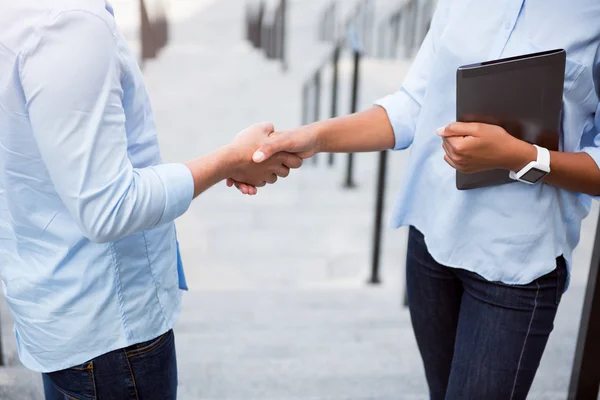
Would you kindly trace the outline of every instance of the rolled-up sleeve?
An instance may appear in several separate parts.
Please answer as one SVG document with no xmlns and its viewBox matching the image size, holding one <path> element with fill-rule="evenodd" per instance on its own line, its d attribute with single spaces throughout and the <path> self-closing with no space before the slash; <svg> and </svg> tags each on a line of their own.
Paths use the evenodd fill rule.
<svg viewBox="0 0 600 400">
<path fill-rule="evenodd" d="M 175 219 L 187 210 L 193 198 L 193 180 L 189 168 L 180 164 L 168 164 L 134 169 L 128 154 L 128 145 L 123 104 L 123 62 L 115 38 L 114 27 L 100 16 L 87 11 L 73 10 L 64 12 L 55 18 L 39 36 L 39 40 L 23 51 L 20 61 L 20 75 L 33 135 L 54 187 L 72 217 L 87 238 L 96 242 L 112 241 Z"/>
<path fill-rule="evenodd" d="M 194 184 L 191 172 L 184 164 L 166 164 L 155 167 L 149 167 L 154 169 L 161 181 L 165 195 L 165 205 L 163 214 L 158 224 L 160 224 L 172 221 L 185 213 L 188 209 L 193 198 L 194 190 Z"/>
<path fill-rule="evenodd" d="M 594 117 L 594 122 L 591 134 L 584 133 L 584 136 L 593 137 L 592 143 L 588 143 L 582 150 L 593 158 L 599 169 L 600 167 L 600 46 L 596 53 L 595 61 L 593 67 L 593 74 L 597 97 L 599 100 Z M 600 197 L 595 197 L 596 200 L 600 200 Z"/>
<path fill-rule="evenodd" d="M 591 144 L 583 148 L 582 151 L 590 155 L 594 160 L 600 169 L 600 103 L 595 115 L 594 133 L 595 135 L 592 146 Z"/>
<path fill-rule="evenodd" d="M 451 0 L 440 0 L 436 9 L 430 28 L 404 81 L 399 91 L 376 101 L 374 104 L 385 109 L 394 132 L 395 138 L 394 150 L 406 149 L 411 145 L 414 138 L 417 121 L 425 96 L 438 42 L 446 22 Z"/>
</svg>

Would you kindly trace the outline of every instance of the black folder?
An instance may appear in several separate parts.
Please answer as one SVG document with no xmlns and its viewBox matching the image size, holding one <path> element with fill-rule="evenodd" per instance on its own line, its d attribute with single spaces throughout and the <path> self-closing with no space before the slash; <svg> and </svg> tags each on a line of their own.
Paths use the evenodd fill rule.
<svg viewBox="0 0 600 400">
<path fill-rule="evenodd" d="M 462 66 L 457 70 L 457 122 L 478 122 L 499 125 L 512 135 L 520 139 L 555 151 L 559 151 L 561 117 L 566 57 L 566 52 L 561 49 Z M 463 174 L 457 171 L 456 178 L 456 185 L 459 190 L 471 189 L 515 182 L 509 176 L 509 170 L 493 170 L 474 174 Z"/>
</svg>

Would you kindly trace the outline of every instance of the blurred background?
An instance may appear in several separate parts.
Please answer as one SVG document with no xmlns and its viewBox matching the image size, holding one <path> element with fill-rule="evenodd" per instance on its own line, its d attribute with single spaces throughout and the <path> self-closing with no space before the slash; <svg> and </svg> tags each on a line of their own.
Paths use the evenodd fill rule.
<svg viewBox="0 0 600 400">
<path fill-rule="evenodd" d="M 222 184 L 203 194 L 177 223 L 190 292 L 185 295 L 183 314 L 176 329 L 181 399 L 273 400 L 286 399 L 427 399 L 426 381 L 404 302 L 404 271 L 407 231 L 386 229 L 388 214 L 401 181 L 407 152 L 384 154 L 318 156 L 282 182 L 260 190 L 257 197 L 245 197 Z M 398 89 L 428 28 L 436 1 L 376 0 L 300 0 L 249 2 L 242 0 L 112 0 L 119 27 L 140 60 L 156 116 L 163 158 L 167 162 L 184 162 L 230 142 L 238 131 L 258 121 L 273 121 L 277 130 L 370 107 L 373 101 Z M 596 202 L 589 218 L 584 222 L 581 243 L 575 254 L 571 285 L 560 306 L 556 324 L 531 392 L 530 399 L 566 399 L 569 386 L 598 215 Z M 5 367 L 0 367 L 0 399 L 42 399 L 41 378 L 20 366 L 9 313 L 4 305 L 0 312 Z"/>
</svg>

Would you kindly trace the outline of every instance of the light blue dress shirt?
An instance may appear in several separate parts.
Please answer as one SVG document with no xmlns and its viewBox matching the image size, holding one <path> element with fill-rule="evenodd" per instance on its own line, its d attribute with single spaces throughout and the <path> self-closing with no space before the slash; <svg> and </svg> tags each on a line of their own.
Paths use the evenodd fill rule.
<svg viewBox="0 0 600 400">
<path fill-rule="evenodd" d="M 436 129 L 456 120 L 456 70 L 461 65 L 564 47 L 567 53 L 561 147 L 565 152 L 587 152 L 600 166 L 600 0 L 440 0 L 430 30 L 402 87 L 397 93 L 375 103 L 386 109 L 395 133 L 397 149 L 411 148 L 406 176 L 393 213 L 392 226 L 414 225 L 424 233 L 427 245 L 434 259 L 444 265 L 472 271 L 491 281 L 499 281 L 509 284 L 526 284 L 556 268 L 556 257 L 564 255 L 570 266 L 573 249 L 578 244 L 582 219 L 589 213 L 591 200 L 590 196 L 569 192 L 546 184 L 530 185 L 518 183 L 468 191 L 457 191 L 455 184 L 455 171 L 443 159 L 442 139 L 436 135 Z"/>
<path fill-rule="evenodd" d="M 161 164 L 153 114 L 137 63 L 116 26 L 111 10 L 103 0 L 0 0 L 0 196 L 0 270 L 5 296 L 14 319 L 21 361 L 31 369 L 43 372 L 54 371 L 77 365 L 109 351 L 154 338 L 172 328 L 181 312 L 181 287 L 185 287 L 173 220 L 186 211 L 193 197 L 192 173 L 182 164 Z"/>
</svg>

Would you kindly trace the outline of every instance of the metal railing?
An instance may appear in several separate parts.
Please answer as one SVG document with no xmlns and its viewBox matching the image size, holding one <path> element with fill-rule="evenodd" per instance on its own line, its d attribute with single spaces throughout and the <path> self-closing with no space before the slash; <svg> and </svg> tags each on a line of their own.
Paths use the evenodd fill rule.
<svg viewBox="0 0 600 400">
<path fill-rule="evenodd" d="M 308 79 L 303 86 L 302 111 L 302 124 L 304 125 L 321 120 L 322 79 L 325 69 L 331 66 L 332 70 L 331 91 L 331 106 L 329 118 L 334 118 L 338 116 L 339 109 L 338 105 L 339 81 L 339 64 L 342 53 L 345 47 L 344 41 L 340 41 L 334 47 L 333 51 Z M 358 97 L 360 82 L 360 66 L 362 58 L 362 50 L 356 45 L 351 48 L 353 62 L 352 85 L 352 95 L 350 101 L 350 113 L 356 112 L 358 108 Z M 354 158 L 352 152 L 347 155 L 347 160 L 346 176 L 344 180 L 344 188 L 352 188 L 356 186 L 353 179 L 353 166 Z M 334 164 L 335 154 L 329 154 L 328 163 L 331 167 Z M 318 159 L 315 155 L 312 160 L 317 165 Z"/>
<path fill-rule="evenodd" d="M 414 0 L 408 0 L 389 16 L 380 22 L 378 29 L 378 45 L 377 56 L 381 58 L 408 58 L 413 56 L 421 45 L 430 26 L 437 0 L 420 1 Z"/>
<path fill-rule="evenodd" d="M 372 0 L 361 0 L 356 5 L 347 15 L 343 24 L 338 24 L 338 13 L 339 9 L 337 1 L 333 0 L 324 10 L 319 18 L 317 37 L 322 41 L 337 44 L 346 33 L 350 30 L 356 31 L 361 40 L 361 49 L 364 54 L 371 55 L 373 44 L 375 39 L 373 27 L 375 23 L 375 2 Z"/>
<path fill-rule="evenodd" d="M 144 0 L 140 0 L 140 28 L 141 50 L 141 65 L 143 66 L 146 60 L 154 59 L 163 48 L 167 45 L 169 38 L 169 28 L 164 6 L 161 2 L 156 2 L 156 10 L 153 10 L 154 18 L 149 17 L 148 9 Z"/>
<path fill-rule="evenodd" d="M 325 8 L 320 18 L 318 36 L 318 40 L 326 42 L 334 42 L 338 39 L 337 12 L 337 2 L 333 1 L 330 5 Z"/>
<path fill-rule="evenodd" d="M 267 59 L 280 61 L 284 71 L 287 70 L 286 51 L 286 20 L 287 0 L 280 0 L 275 8 L 269 8 L 264 1 L 253 3 L 247 3 L 245 20 L 246 26 L 246 38 L 256 49 L 262 49 Z"/>
<path fill-rule="evenodd" d="M 352 54 L 353 64 L 351 88 L 350 113 L 358 112 L 358 96 L 361 80 L 360 70 L 361 62 L 365 54 L 363 42 L 373 43 L 374 22 L 374 8 L 371 0 L 359 1 L 344 25 L 351 34 L 349 40 L 336 38 L 332 52 L 326 59 L 306 81 L 302 91 L 302 123 L 305 125 L 319 120 L 322 102 L 324 70 L 332 68 L 331 93 L 331 110 L 329 118 L 338 117 L 339 63 L 341 54 L 348 42 Z M 414 0 L 410 0 L 402 5 L 380 24 L 379 35 L 388 35 L 392 41 L 389 50 L 397 49 L 401 39 L 408 56 L 412 56 L 421 43 L 429 27 L 434 7 L 422 2 L 421 6 Z M 380 267 L 384 204 L 386 184 L 388 152 L 384 151 L 379 153 L 371 266 L 370 276 L 367 282 L 378 285 L 381 281 Z M 324 11 L 319 23 L 319 38 L 328 39 L 331 32 L 326 33 L 326 21 L 335 21 L 336 2 L 332 2 Z M 347 161 L 343 187 L 352 188 L 356 186 L 353 176 L 354 168 L 354 155 L 350 153 L 347 157 Z M 334 155 L 330 153 L 328 163 L 331 167 L 334 163 Z M 385 42 L 385 37 L 379 37 L 379 43 Z M 313 162 L 318 163 L 316 157 Z"/>
<path fill-rule="evenodd" d="M 354 30 L 360 39 L 361 49 L 364 55 L 372 55 L 372 49 L 375 38 L 374 34 L 375 16 L 375 2 L 372 0 L 361 0 L 355 7 L 346 19 L 344 29 L 347 33 L 350 30 Z"/>
<path fill-rule="evenodd" d="M 350 100 L 350 113 L 356 112 L 358 107 L 358 94 L 360 83 L 360 64 L 365 51 L 364 42 L 372 43 L 372 29 L 374 17 L 374 0 L 360 0 L 350 12 L 343 24 L 345 31 L 341 36 L 337 23 L 337 2 L 333 1 L 325 8 L 319 20 L 318 27 L 318 36 L 321 40 L 333 42 L 333 49 L 330 55 L 318 67 L 304 83 L 302 93 L 302 123 L 306 124 L 317 121 L 321 118 L 320 114 L 322 87 L 322 76 L 325 70 L 331 64 L 333 78 L 331 92 L 332 93 L 330 119 L 338 116 L 339 61 L 342 53 L 349 42 L 353 60 L 352 91 L 352 96 Z M 352 188 L 356 186 L 353 179 L 354 163 L 354 154 L 348 153 L 347 158 L 346 176 L 344 182 L 344 188 Z M 329 154 L 328 163 L 331 167 L 334 163 L 335 154 Z M 312 162 L 317 163 L 319 158 L 314 157 Z"/>
</svg>

